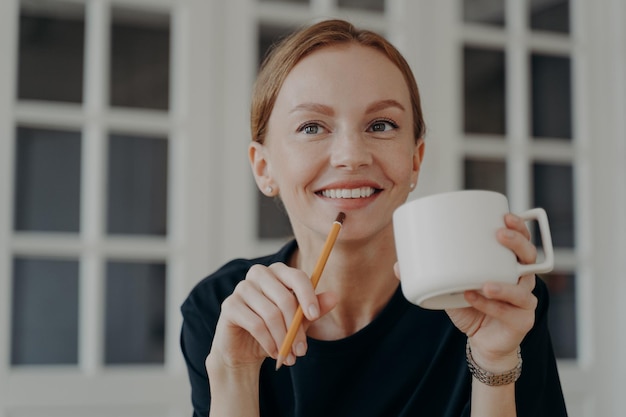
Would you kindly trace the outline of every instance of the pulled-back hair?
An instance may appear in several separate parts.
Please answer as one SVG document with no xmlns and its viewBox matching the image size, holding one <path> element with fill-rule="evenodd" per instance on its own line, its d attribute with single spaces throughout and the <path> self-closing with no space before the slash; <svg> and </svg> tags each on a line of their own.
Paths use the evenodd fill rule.
<svg viewBox="0 0 626 417">
<path fill-rule="evenodd" d="M 414 135 L 416 141 L 425 135 L 425 124 L 423 118 L 418 87 L 413 74 L 408 64 L 400 52 L 389 42 L 381 36 L 371 31 L 358 29 L 350 23 L 342 20 L 334 19 L 320 22 L 295 32 L 273 46 L 263 62 L 253 90 L 251 109 L 251 124 L 252 140 L 263 143 L 267 132 L 267 125 L 277 97 L 286 77 L 296 64 L 308 55 L 317 50 L 329 46 L 352 43 L 373 48 L 381 52 L 398 67 L 402 74 L 409 90 L 412 107 Z"/>
</svg>

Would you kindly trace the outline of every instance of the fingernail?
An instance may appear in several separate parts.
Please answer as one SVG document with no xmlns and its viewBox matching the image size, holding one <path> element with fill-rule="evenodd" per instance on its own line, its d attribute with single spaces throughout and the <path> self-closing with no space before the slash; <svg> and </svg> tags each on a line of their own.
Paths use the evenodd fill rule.
<svg viewBox="0 0 626 417">
<path fill-rule="evenodd" d="M 312 319 L 316 319 L 319 315 L 319 311 L 317 307 L 313 304 L 312 304 L 308 307 L 309 317 Z"/>
<path fill-rule="evenodd" d="M 296 359 L 294 355 L 290 353 L 286 359 L 285 364 L 289 366 L 291 366 L 295 364 Z"/>
<path fill-rule="evenodd" d="M 295 349 L 296 355 L 299 356 L 304 356 L 306 353 L 306 347 L 304 343 L 303 342 L 299 342 L 296 346 Z"/>
<path fill-rule="evenodd" d="M 470 301 L 475 301 L 478 297 L 476 293 L 477 292 L 472 291 L 468 291 L 466 294 L 466 298 Z"/>
</svg>

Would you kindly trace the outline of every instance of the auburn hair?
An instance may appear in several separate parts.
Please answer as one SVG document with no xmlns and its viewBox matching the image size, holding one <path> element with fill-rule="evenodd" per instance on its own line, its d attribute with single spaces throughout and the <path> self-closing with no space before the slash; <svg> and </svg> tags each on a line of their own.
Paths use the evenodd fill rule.
<svg viewBox="0 0 626 417">
<path fill-rule="evenodd" d="M 264 142 L 267 131 L 268 122 L 279 92 L 288 74 L 299 61 L 316 50 L 333 45 L 353 43 L 364 46 L 373 48 L 381 52 L 397 66 L 402 73 L 409 90 L 412 108 L 414 135 L 416 141 L 425 136 L 425 125 L 422 112 L 418 87 L 410 67 L 400 52 L 382 36 L 372 31 L 358 29 L 347 21 L 336 19 L 323 21 L 296 31 L 272 47 L 263 61 L 253 89 L 251 104 L 251 128 L 252 140 L 260 143 Z"/>
</svg>

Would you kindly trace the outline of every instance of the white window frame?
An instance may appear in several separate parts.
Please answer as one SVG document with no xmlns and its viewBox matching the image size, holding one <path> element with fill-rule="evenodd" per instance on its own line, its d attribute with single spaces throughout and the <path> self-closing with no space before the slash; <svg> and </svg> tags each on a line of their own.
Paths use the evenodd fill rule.
<svg viewBox="0 0 626 417">
<path fill-rule="evenodd" d="M 12 205 L 0 205 L 0 416 L 190 416 L 189 384 L 178 346 L 179 305 L 195 283 L 231 258 L 256 256 L 274 251 L 284 240 L 260 240 L 256 234 L 256 189 L 247 158 L 250 92 L 256 71 L 257 24 L 261 22 L 292 25 L 332 16 L 347 18 L 357 24 L 383 32 L 405 55 L 414 70 L 421 92 L 428 129 L 425 161 L 414 197 L 458 189 L 462 186 L 462 160 L 467 153 L 493 152 L 489 138 L 468 144 L 462 132 L 460 49 L 464 37 L 510 45 L 524 40 L 524 33 L 502 39 L 481 29 L 460 25 L 460 0 L 387 0 L 385 14 L 337 9 L 335 0 L 310 0 L 310 7 L 252 0 L 68 0 L 85 4 L 88 18 L 86 37 L 86 111 L 93 116 L 85 132 L 83 155 L 94 169 L 84 173 L 82 213 L 91 216 L 82 220 L 81 232 L 93 247 L 69 238 L 51 243 L 42 236 L 13 237 Z M 573 39 L 563 42 L 541 35 L 527 40 L 536 47 L 569 50 L 574 56 L 572 62 L 574 141 L 565 147 L 551 142 L 527 146 L 526 78 L 514 68 L 528 58 L 524 53 L 507 54 L 507 88 L 519 102 L 509 103 L 507 126 L 522 156 L 539 154 L 576 163 L 576 249 L 557 253 L 558 265 L 577 271 L 579 358 L 574 361 L 558 361 L 570 416 L 616 417 L 625 407 L 621 387 L 626 386 L 626 334 L 624 330 L 626 282 L 621 276 L 626 268 L 626 221 L 622 212 L 626 204 L 626 141 L 623 136 L 626 129 L 626 34 L 622 22 L 626 21 L 626 7 L 621 0 L 571 0 Z M 10 284 L 12 257 L 14 252 L 82 256 L 81 298 L 92 306 L 81 305 L 80 365 L 76 367 L 29 367 L 15 370 L 10 367 Z M 170 140 L 170 202 L 168 218 L 169 234 L 166 241 L 122 239 L 105 244 L 100 240 L 103 196 L 97 194 L 104 172 L 103 149 L 105 126 L 165 132 Z M 166 360 L 165 367 L 103 367 L 101 359 L 102 260 L 109 255 L 128 256 L 149 259 L 166 258 L 168 264 Z M 168 117 L 152 112 L 104 111 L 104 80 L 107 35 L 106 18 L 110 4 L 172 11 L 172 46 L 171 105 Z M 0 202 L 12 201 L 15 120 L 43 121 L 62 126 L 83 126 L 84 114 L 73 106 L 15 103 L 18 0 L 0 1 L 0 55 L 8 58 L 0 60 L 0 175 Z M 495 147 L 497 155 L 507 159 L 510 197 L 513 211 L 527 209 L 530 201 L 526 159 L 510 156 L 511 147 Z M 518 16 L 521 0 L 507 0 L 507 22 Z"/>
<path fill-rule="evenodd" d="M 84 103 L 76 105 L 33 101 L 16 101 L 17 31 L 19 19 L 19 0 L 7 0 L 0 3 L 0 50 L 5 57 L 0 64 L 0 132 L 4 139 L 0 142 L 1 164 L 0 194 L 3 202 L 12 202 L 15 135 L 15 125 L 23 123 L 38 126 L 68 128 L 82 132 L 81 226 L 78 235 L 48 235 L 44 233 L 14 233 L 11 204 L 1 204 L 0 209 L 0 300 L 3 311 L 0 321 L 0 416 L 187 416 L 191 414 L 190 387 L 179 345 L 180 305 L 196 281 L 213 266 L 220 250 L 219 239 L 210 233 L 221 223 L 210 193 L 220 185 L 215 162 L 221 159 L 212 143 L 219 141 L 221 132 L 215 129 L 220 120 L 219 80 L 221 75 L 219 10 L 214 2 L 184 0 L 65 0 L 85 5 L 85 58 Z M 16 254 L 73 258 L 79 260 L 79 357 L 77 366 L 10 366 L 12 257 Z M 108 132 L 155 134 L 169 140 L 168 217 L 168 235 L 164 238 L 107 237 L 104 232 L 106 145 Z M 165 358 L 163 365 L 103 366 L 104 267 L 106 260 L 121 260 L 167 262 Z M 164 11 L 171 14 L 171 53 L 170 104 L 168 112 L 109 108 L 107 94 L 109 21 L 111 8 L 119 6 L 148 11 Z"/>
</svg>

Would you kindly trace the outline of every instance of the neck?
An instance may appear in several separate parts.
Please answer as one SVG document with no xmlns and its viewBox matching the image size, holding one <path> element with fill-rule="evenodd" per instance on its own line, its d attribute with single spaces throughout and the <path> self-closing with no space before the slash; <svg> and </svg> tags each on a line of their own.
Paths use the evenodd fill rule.
<svg viewBox="0 0 626 417">
<path fill-rule="evenodd" d="M 308 333 L 312 337 L 324 340 L 339 339 L 353 334 L 370 323 L 388 302 L 400 284 L 394 274 L 393 267 L 396 260 L 396 255 L 393 237 L 393 231 L 391 227 L 381 232 L 379 236 L 361 241 L 344 241 L 339 239 L 334 246 L 316 290 L 318 293 L 330 291 L 336 295 L 339 301 L 334 309 L 311 326 Z M 322 247 L 318 244 L 301 247 L 294 261 L 297 266 L 310 274 Z M 315 254 L 312 258 L 303 254 Z"/>
</svg>

